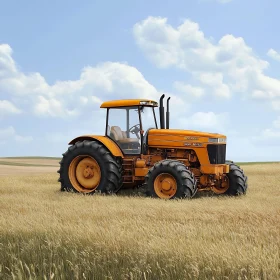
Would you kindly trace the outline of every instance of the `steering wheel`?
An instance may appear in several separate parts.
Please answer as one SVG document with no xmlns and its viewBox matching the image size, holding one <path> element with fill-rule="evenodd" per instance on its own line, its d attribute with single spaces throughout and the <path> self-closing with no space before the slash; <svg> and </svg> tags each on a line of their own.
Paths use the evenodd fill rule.
<svg viewBox="0 0 280 280">
<path fill-rule="evenodd" d="M 136 135 L 139 140 L 140 138 L 139 134 L 140 130 L 140 125 L 138 124 L 135 125 L 129 128 L 129 132 Z"/>
</svg>

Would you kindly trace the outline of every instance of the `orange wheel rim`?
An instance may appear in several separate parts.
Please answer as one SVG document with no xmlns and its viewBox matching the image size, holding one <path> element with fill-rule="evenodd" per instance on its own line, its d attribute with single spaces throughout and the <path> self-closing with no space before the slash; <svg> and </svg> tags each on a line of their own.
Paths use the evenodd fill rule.
<svg viewBox="0 0 280 280">
<path fill-rule="evenodd" d="M 93 158 L 89 156 L 77 156 L 77 157 L 73 159 L 69 167 L 68 172 L 69 178 L 72 185 L 78 192 L 88 193 L 94 191 L 98 186 L 100 182 L 101 178 L 101 172 L 100 167 L 96 160 Z"/>
<path fill-rule="evenodd" d="M 213 186 L 212 189 L 214 193 L 218 194 L 222 194 L 226 192 L 229 188 L 229 178 L 226 176 L 225 175 L 222 179 L 222 182 L 218 185 Z"/>
<path fill-rule="evenodd" d="M 162 173 L 157 176 L 154 182 L 154 190 L 158 197 L 166 199 L 170 199 L 171 198 L 176 194 L 177 190 L 177 183 L 174 177 L 171 175 L 167 173 Z"/>
</svg>

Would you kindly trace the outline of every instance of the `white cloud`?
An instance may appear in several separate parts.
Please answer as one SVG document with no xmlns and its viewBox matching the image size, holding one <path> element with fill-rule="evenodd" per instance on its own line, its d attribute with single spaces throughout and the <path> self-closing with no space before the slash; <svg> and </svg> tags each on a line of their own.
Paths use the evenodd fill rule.
<svg viewBox="0 0 280 280">
<path fill-rule="evenodd" d="M 15 127 L 10 126 L 9 127 L 1 129 L 0 127 L 0 144 L 4 144 L 7 142 L 15 141 L 18 142 L 23 143 L 27 143 L 33 141 L 33 138 L 30 136 L 22 136 L 17 134 L 14 128 Z"/>
<path fill-rule="evenodd" d="M 205 37 L 198 24 L 190 20 L 185 20 L 182 24 L 175 28 L 167 23 L 167 18 L 155 17 L 147 17 L 149 18 L 135 24 L 133 30 L 136 41 L 138 45 L 149 59 L 160 68 L 176 67 L 190 73 L 194 82 L 216 96 L 227 98 L 234 94 L 241 96 L 253 98 L 273 100 L 280 97 L 280 80 L 271 77 L 265 74 L 265 70 L 270 66 L 268 62 L 258 57 L 251 48 L 247 45 L 242 37 L 238 37 L 228 34 L 224 36 L 217 42 Z"/>
<path fill-rule="evenodd" d="M 275 146 L 279 146 L 280 134 L 280 116 L 278 116 L 278 118 L 272 122 L 272 126 L 269 128 L 263 129 L 257 136 L 253 136 L 252 138 L 253 142 L 260 144 L 270 145 Z"/>
<path fill-rule="evenodd" d="M 192 115 L 192 116 L 184 118 L 179 119 L 179 122 L 182 127 L 188 127 L 188 129 L 211 129 L 218 130 L 220 131 L 225 129 L 228 124 L 229 120 L 229 116 L 228 113 L 224 113 L 204 112 L 197 112 Z"/>
<path fill-rule="evenodd" d="M 6 44 L 4 49 L 1 44 L 0 53 L 0 58 L 5 57 L 6 59 L 1 66 L 6 75 L 0 78 L 0 92 L 7 93 L 21 106 L 21 110 L 39 116 L 66 118 L 92 114 L 92 111 L 97 116 L 102 102 L 106 100 L 133 98 L 144 98 L 158 100 L 161 94 L 153 85 L 151 85 L 137 69 L 125 63 L 111 62 L 100 63 L 94 67 L 85 67 L 81 72 L 79 79 L 66 81 L 57 81 L 54 85 L 49 85 L 39 73 L 25 74 L 19 70 L 11 56 L 12 52 L 11 48 Z M 176 106 L 176 114 L 185 111 L 188 105 L 187 96 L 170 94 L 165 94 L 172 97 L 172 106 Z M 197 95 L 202 94 L 198 88 L 191 87 L 192 93 Z"/>
<path fill-rule="evenodd" d="M 201 73 L 198 77 L 202 84 L 209 86 L 213 90 L 215 95 L 218 97 L 222 97 L 229 98 L 231 95 L 229 87 L 224 83 L 223 82 L 223 75 L 220 73 L 209 73 L 204 72 L 206 73 Z"/>
<path fill-rule="evenodd" d="M 254 143 L 265 145 L 278 146 L 279 146 L 280 135 L 280 131 L 270 128 L 269 128 L 261 131 L 259 135 L 257 136 L 252 137 L 253 144 Z"/>
<path fill-rule="evenodd" d="M 14 114 L 18 114 L 22 112 L 13 104 L 10 101 L 6 100 L 0 100 L 0 118 L 6 115 Z"/>
<path fill-rule="evenodd" d="M 94 67 L 85 67 L 81 72 L 79 80 L 59 81 L 52 85 L 48 84 L 45 79 L 40 73 L 35 73 L 27 74 L 20 71 L 12 57 L 12 48 L 8 45 L 0 45 L 0 94 L 5 94 L 14 99 L 14 105 L 8 101 L 0 102 L 0 110 L 4 105 L 6 111 L 15 113 L 20 111 L 16 108 L 17 103 L 21 105 L 20 109 L 40 116 L 65 117 L 77 116 L 81 113 L 91 112 L 98 109 L 103 100 L 114 99 L 118 96 L 118 98 L 136 98 L 138 97 L 155 99 L 159 99 L 159 94 L 155 87 L 151 85 L 137 69 L 124 63 L 112 62 L 101 63 Z"/>
<path fill-rule="evenodd" d="M 269 49 L 269 52 L 268 50 L 267 55 L 277 61 L 280 61 L 280 54 L 278 52 L 273 49 Z"/>
<path fill-rule="evenodd" d="M 223 113 L 217 114 L 213 112 L 197 112 L 191 116 L 190 121 L 191 122 L 196 126 L 203 127 L 211 128 L 215 128 L 224 127 L 227 123 L 228 119 L 228 115 L 227 113 Z"/>
<path fill-rule="evenodd" d="M 10 46 L 6 44 L 0 44 L 0 78 L 6 77 L 7 76 L 11 76 L 11 75 L 16 73 L 17 71 L 14 60 L 11 58 L 12 52 L 12 50 Z"/>
<path fill-rule="evenodd" d="M 175 89 L 179 91 L 180 92 L 185 93 L 194 97 L 202 97 L 204 94 L 205 93 L 203 88 L 199 87 L 196 87 L 182 82 L 176 81 L 173 85 Z"/>
<path fill-rule="evenodd" d="M 76 110 L 68 110 L 63 107 L 62 102 L 54 98 L 48 98 L 41 96 L 38 97 L 38 102 L 35 106 L 34 110 L 35 114 L 40 115 L 46 115 L 54 117 L 61 117 L 74 116 L 79 114 Z"/>
</svg>

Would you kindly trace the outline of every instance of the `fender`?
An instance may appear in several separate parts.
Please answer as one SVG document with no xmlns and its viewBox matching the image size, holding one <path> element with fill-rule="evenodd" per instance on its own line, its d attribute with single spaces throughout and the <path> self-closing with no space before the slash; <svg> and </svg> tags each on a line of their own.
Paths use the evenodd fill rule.
<svg viewBox="0 0 280 280">
<path fill-rule="evenodd" d="M 76 142 L 81 141 L 88 140 L 90 141 L 95 140 L 104 145 L 115 157 L 119 157 L 124 158 L 124 156 L 121 150 L 115 142 L 109 138 L 105 136 L 89 135 L 83 135 L 85 136 L 81 136 L 77 137 L 71 141 L 70 140 L 69 145 L 74 145 Z"/>
</svg>

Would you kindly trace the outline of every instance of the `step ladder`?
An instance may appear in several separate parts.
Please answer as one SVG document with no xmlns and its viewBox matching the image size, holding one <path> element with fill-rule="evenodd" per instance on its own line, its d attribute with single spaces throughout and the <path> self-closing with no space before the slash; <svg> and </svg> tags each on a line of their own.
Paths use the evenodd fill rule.
<svg viewBox="0 0 280 280">
<path fill-rule="evenodd" d="M 123 169 L 123 183 L 132 183 L 134 180 L 134 160 L 132 159 L 123 159 L 123 165 L 122 163 Z"/>
</svg>

